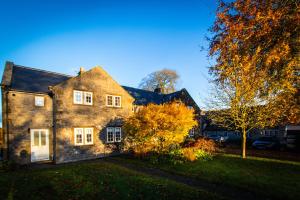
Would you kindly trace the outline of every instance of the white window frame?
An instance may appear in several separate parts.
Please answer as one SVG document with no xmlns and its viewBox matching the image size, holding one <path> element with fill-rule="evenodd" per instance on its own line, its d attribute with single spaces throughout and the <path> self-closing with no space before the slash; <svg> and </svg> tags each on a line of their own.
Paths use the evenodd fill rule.
<svg viewBox="0 0 300 200">
<path fill-rule="evenodd" d="M 45 98 L 42 96 L 35 96 L 35 106 L 40 107 L 44 107 L 45 103 Z M 40 103 L 42 104 L 39 104 Z"/>
<path fill-rule="evenodd" d="M 93 144 L 93 128 L 84 128 L 84 133 L 85 139 L 84 142 L 85 140 L 85 145 L 88 145 Z M 91 142 L 88 142 L 87 139 L 88 130 L 92 131 L 90 132 L 91 134 Z"/>
<path fill-rule="evenodd" d="M 121 142 L 122 138 L 122 134 L 121 127 L 115 127 L 114 130 L 114 141 L 117 142 Z M 118 141 L 116 138 L 116 133 L 118 129 L 120 134 L 120 138 Z"/>
<path fill-rule="evenodd" d="M 106 95 L 106 106 L 109 107 L 121 107 L 122 105 L 122 97 L 120 96 L 110 95 Z M 112 99 L 112 105 L 109 105 L 108 102 L 108 97 L 111 97 Z M 121 99 L 119 100 L 120 104 L 118 105 L 116 105 L 116 98 L 117 98 Z"/>
<path fill-rule="evenodd" d="M 91 92 L 83 92 L 84 96 L 83 94 L 84 100 L 83 104 L 84 103 L 86 105 L 93 105 L 93 93 Z M 88 95 L 91 95 L 91 102 L 87 102 L 86 100 L 86 96 Z"/>
<path fill-rule="evenodd" d="M 76 104 L 83 104 L 83 91 L 75 90 L 73 90 L 73 103 Z M 76 97 L 76 93 L 80 93 L 81 95 L 81 101 L 77 101 Z"/>
<path fill-rule="evenodd" d="M 115 133 L 114 135 L 114 127 L 107 127 L 106 130 L 107 134 L 106 135 L 106 139 L 107 143 L 114 143 L 114 139 L 115 141 L 114 137 Z M 112 132 L 112 141 L 109 141 L 108 139 L 109 137 L 108 136 L 109 132 Z M 110 130 L 112 131 L 109 131 Z"/>
<path fill-rule="evenodd" d="M 84 145 L 84 129 L 82 128 L 74 128 L 74 144 L 77 146 Z M 81 141 L 81 143 L 77 143 L 77 135 L 79 135 L 77 131 L 77 130 L 81 130 L 82 143 Z"/>
<path fill-rule="evenodd" d="M 113 107 L 114 105 L 114 96 L 112 95 L 106 95 L 106 106 L 109 107 Z M 108 102 L 108 97 L 111 97 L 112 99 L 112 105 L 109 105 Z"/>
<path fill-rule="evenodd" d="M 82 91 L 78 90 L 73 90 L 73 103 L 76 104 L 89 105 L 93 105 L 93 92 Z M 88 102 L 86 101 L 86 97 L 87 95 L 91 95 L 91 102 Z M 81 96 L 81 100 L 79 101 L 77 101 L 76 96 L 76 95 L 78 92 Z"/>
<path fill-rule="evenodd" d="M 121 127 L 108 127 L 106 128 L 107 132 L 106 139 L 107 143 L 112 143 L 121 142 L 122 140 L 122 131 Z M 108 138 L 108 134 L 110 129 L 113 135 L 113 140 L 111 141 L 108 140 L 109 136 Z M 118 129 L 120 133 L 120 139 L 118 140 L 116 140 L 116 133 Z"/>
<path fill-rule="evenodd" d="M 121 104 L 122 100 L 121 96 L 114 96 L 113 99 L 114 100 L 113 103 L 114 107 L 121 107 Z M 119 98 L 119 105 L 116 105 L 116 98 Z"/>
</svg>

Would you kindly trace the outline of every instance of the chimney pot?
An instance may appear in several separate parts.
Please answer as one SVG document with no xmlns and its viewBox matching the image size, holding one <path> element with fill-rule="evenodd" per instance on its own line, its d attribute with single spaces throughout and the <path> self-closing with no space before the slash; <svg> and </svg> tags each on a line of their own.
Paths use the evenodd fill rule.
<svg viewBox="0 0 300 200">
<path fill-rule="evenodd" d="M 79 74 L 80 76 L 84 71 L 85 73 L 85 69 L 82 67 L 80 67 Z"/>
</svg>

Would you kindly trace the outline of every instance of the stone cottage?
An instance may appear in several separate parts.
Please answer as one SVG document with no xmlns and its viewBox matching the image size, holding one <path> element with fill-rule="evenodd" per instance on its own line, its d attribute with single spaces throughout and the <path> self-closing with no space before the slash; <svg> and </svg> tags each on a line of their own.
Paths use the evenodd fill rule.
<svg viewBox="0 0 300 200">
<path fill-rule="evenodd" d="M 79 74 L 74 77 L 52 72 L 16 65 L 11 62 L 6 62 L 1 84 L 2 94 L 2 116 L 3 138 L 2 148 L 3 154 L 3 158 L 7 160 L 13 160 L 21 164 L 25 164 L 44 161 L 58 163 L 70 162 L 107 156 L 121 152 L 122 139 L 124 135 L 122 131 L 122 120 L 129 116 L 141 106 L 151 103 L 159 104 L 179 99 L 183 101 L 187 106 L 193 107 L 196 111 L 200 111 L 200 109 L 185 89 L 169 94 L 162 94 L 157 90 L 153 92 L 119 85 L 111 76 L 100 67 L 96 67 L 88 71 L 84 71 L 81 67 Z"/>
</svg>

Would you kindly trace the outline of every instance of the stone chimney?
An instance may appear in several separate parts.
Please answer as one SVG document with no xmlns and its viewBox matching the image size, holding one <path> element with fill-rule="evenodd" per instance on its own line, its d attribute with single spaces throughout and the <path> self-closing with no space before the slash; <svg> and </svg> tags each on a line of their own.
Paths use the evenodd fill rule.
<svg viewBox="0 0 300 200">
<path fill-rule="evenodd" d="M 82 67 L 81 66 L 78 74 L 79 75 L 81 75 L 84 71 L 85 73 L 85 69 Z"/>
</svg>

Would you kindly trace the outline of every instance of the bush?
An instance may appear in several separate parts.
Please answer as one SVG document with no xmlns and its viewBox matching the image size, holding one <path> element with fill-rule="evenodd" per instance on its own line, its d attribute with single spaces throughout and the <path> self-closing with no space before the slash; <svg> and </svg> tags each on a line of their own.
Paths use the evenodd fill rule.
<svg viewBox="0 0 300 200">
<path fill-rule="evenodd" d="M 199 148 L 196 152 L 197 161 L 198 160 L 212 160 L 213 156 L 212 154 L 200 149 Z"/>
<path fill-rule="evenodd" d="M 197 156 L 195 148 L 187 147 L 189 148 L 183 148 L 182 151 L 182 155 L 184 159 L 188 161 L 192 161 L 192 162 L 196 160 L 197 160 Z"/>
<path fill-rule="evenodd" d="M 213 154 L 217 151 L 217 147 L 214 141 L 212 140 L 207 139 L 203 138 L 199 138 L 196 140 L 188 140 L 181 146 L 177 144 L 175 145 L 170 146 L 169 150 L 163 153 L 159 153 L 155 151 L 150 151 L 146 152 L 138 151 L 140 152 L 134 151 L 132 152 L 134 156 L 143 159 L 147 160 L 154 164 L 161 163 L 167 163 L 176 164 L 185 162 L 190 161 L 188 162 L 193 162 L 197 160 L 210 160 L 213 158 Z"/>
<path fill-rule="evenodd" d="M 185 144 L 185 147 L 189 147 L 204 151 L 205 152 L 209 154 L 212 154 L 216 152 L 217 150 L 217 146 L 215 142 L 213 140 L 205 138 L 198 138 L 197 140 L 189 142 Z"/>
<path fill-rule="evenodd" d="M 168 154 L 174 145 L 178 145 L 182 143 L 188 135 L 190 129 L 197 125 L 197 121 L 195 120 L 195 116 L 194 111 L 187 108 L 183 103 L 179 102 L 172 102 L 159 105 L 154 104 L 150 104 L 141 108 L 138 112 L 135 113 L 126 120 L 123 127 L 126 134 L 125 141 L 126 149 L 130 150 L 137 154 L 146 154 L 149 152 L 155 152 L 161 154 Z"/>
</svg>

